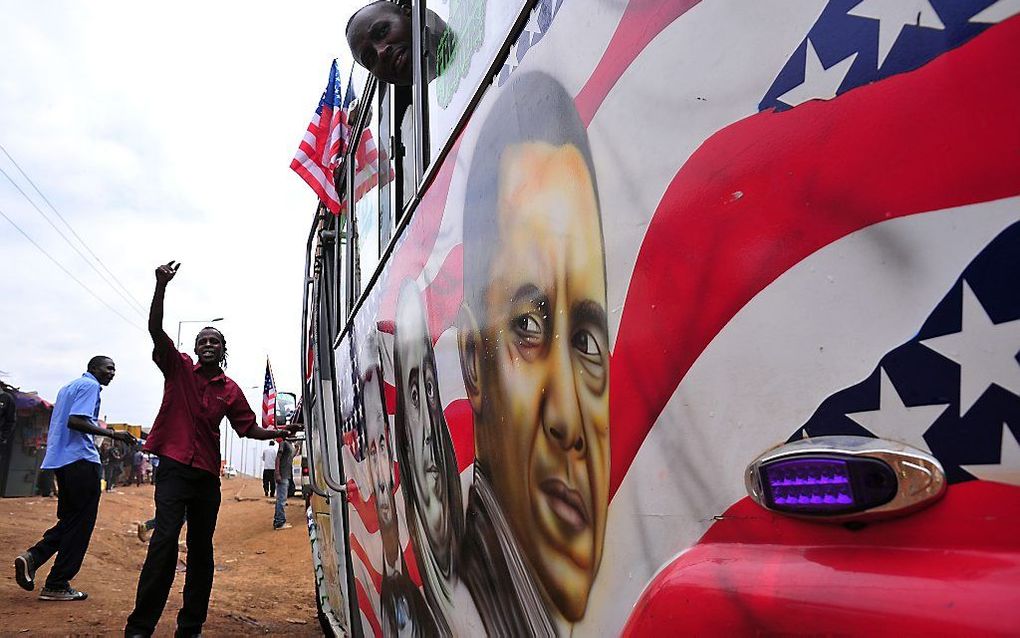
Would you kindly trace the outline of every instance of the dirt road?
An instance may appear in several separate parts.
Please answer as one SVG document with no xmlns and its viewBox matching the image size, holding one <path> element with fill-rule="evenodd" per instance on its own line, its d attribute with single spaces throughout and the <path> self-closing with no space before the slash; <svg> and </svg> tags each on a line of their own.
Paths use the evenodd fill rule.
<svg viewBox="0 0 1020 638">
<path fill-rule="evenodd" d="M 60 635 L 91 636 L 122 635 L 125 620 L 132 607 L 138 574 L 147 548 L 137 537 L 133 521 L 151 517 L 153 511 L 152 486 L 118 488 L 102 497 L 97 525 L 82 570 L 72 584 L 90 595 L 87 601 L 67 603 L 43 602 L 35 599 L 52 562 L 40 569 L 35 592 L 24 592 L 13 579 L 12 559 L 39 539 L 44 531 L 55 522 L 56 498 L 0 498 L 0 568 L 4 569 L 0 587 L 0 635 Z M 290 498 L 286 516 L 294 528 L 275 532 L 272 528 L 273 505 L 264 498 L 260 481 L 248 478 L 224 479 L 222 502 L 214 541 L 216 571 L 209 614 L 204 633 L 211 636 L 261 635 L 321 636 L 315 612 L 310 555 L 302 499 Z M 179 569 L 156 636 L 171 636 L 184 582 L 183 565 Z"/>
</svg>

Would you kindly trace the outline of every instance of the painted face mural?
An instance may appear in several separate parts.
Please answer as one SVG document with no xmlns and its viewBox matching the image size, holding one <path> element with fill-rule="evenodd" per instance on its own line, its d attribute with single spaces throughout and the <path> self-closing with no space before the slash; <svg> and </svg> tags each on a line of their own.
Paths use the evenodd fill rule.
<svg viewBox="0 0 1020 638">
<path fill-rule="evenodd" d="M 561 111 L 540 111 L 552 121 L 520 124 L 523 130 L 509 131 L 502 121 L 492 144 L 502 150 L 486 168 L 495 172 L 477 179 L 495 191 L 477 197 L 469 178 L 467 201 L 492 204 L 494 211 L 465 210 L 465 317 L 460 336 L 465 381 L 474 406 L 476 456 L 520 547 L 545 594 L 562 616 L 571 622 L 581 618 L 601 559 L 608 499 L 608 340 L 604 252 L 597 192 L 586 135 L 562 87 L 546 75 L 528 74 L 511 83 L 508 99 L 518 108 L 521 99 L 561 104 Z M 499 117 L 499 101 L 490 117 Z"/>
<path fill-rule="evenodd" d="M 397 406 L 395 418 L 399 459 L 406 478 L 404 493 L 408 501 L 408 517 L 412 535 L 418 543 L 419 559 L 427 563 L 426 572 L 437 571 L 446 577 L 451 575 L 455 549 L 462 526 L 458 520 L 462 516 L 460 487 L 455 457 L 440 402 L 435 360 L 421 294 L 413 282 L 408 281 L 401 289 L 396 308 L 394 364 L 397 396 Z"/>
<path fill-rule="evenodd" d="M 370 475 L 375 496 L 380 525 L 382 529 L 396 529 L 396 516 L 393 490 L 394 486 L 392 469 L 393 463 L 386 418 L 381 401 L 381 391 L 378 367 L 373 367 L 368 370 L 364 380 L 364 407 Z"/>
</svg>

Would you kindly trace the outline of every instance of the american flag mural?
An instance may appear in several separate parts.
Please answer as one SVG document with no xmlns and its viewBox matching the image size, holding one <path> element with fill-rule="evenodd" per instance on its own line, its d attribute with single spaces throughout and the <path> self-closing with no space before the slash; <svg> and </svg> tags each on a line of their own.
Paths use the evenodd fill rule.
<svg viewBox="0 0 1020 638">
<path fill-rule="evenodd" d="M 732 578 L 734 595 L 680 613 L 689 630 L 746 632 L 765 625 L 796 633 L 798 614 L 784 620 L 752 591 L 773 574 L 738 570 L 714 552 L 746 542 L 785 544 L 926 543 L 928 548 L 989 534 L 998 548 L 1020 549 L 1003 531 L 1020 509 L 1020 161 L 1020 20 L 1014 0 L 873 0 L 605 2 L 539 2 L 524 35 L 437 173 L 336 352 L 341 424 L 340 454 L 348 483 L 351 557 L 362 627 L 370 635 L 387 635 L 386 573 L 395 569 L 421 591 L 429 590 L 428 560 L 416 554 L 414 516 L 405 504 L 410 473 L 390 451 L 388 481 L 380 481 L 372 464 L 380 444 L 372 420 L 383 422 L 383 447 L 396 445 L 398 381 L 395 361 L 402 289 L 411 286 L 421 294 L 443 421 L 451 442 L 465 511 L 477 504 L 478 397 L 464 359 L 465 253 L 470 165 L 489 149 L 477 146 L 485 120 L 524 73 L 551 75 L 569 93 L 590 142 L 602 232 L 608 341 L 608 427 L 605 540 L 581 612 L 542 598 L 554 634 L 619 635 L 648 583 L 673 559 L 716 583 Z M 759 454 L 788 440 L 846 433 L 901 441 L 935 456 L 946 470 L 951 493 L 931 511 L 854 536 L 845 528 L 812 528 L 766 513 L 746 497 L 742 471 Z M 491 628 L 476 605 L 483 597 L 461 581 L 448 595 L 459 615 L 448 628 L 457 633 Z M 933 628 L 949 616 L 933 598 L 923 609 Z M 862 569 L 882 573 L 878 552 L 853 558 Z M 818 569 L 835 569 L 848 559 L 819 550 Z M 400 552 L 383 536 L 391 515 Z M 710 624 L 719 617 L 738 619 L 730 626 Z M 985 603 L 966 597 L 969 614 Z M 881 592 L 859 594 L 878 605 Z M 1007 575 L 991 579 L 1006 592 Z"/>
<path fill-rule="evenodd" d="M 847 434 L 900 440 L 934 455 L 941 461 L 951 484 L 980 478 L 1020 486 L 1020 446 L 1016 435 L 1020 421 L 1020 298 L 1015 293 L 1017 278 L 1002 273 L 1020 273 L 1020 223 L 1014 223 L 987 245 L 964 270 L 921 325 L 913 338 L 881 357 L 873 373 L 859 383 L 830 395 L 794 437 Z"/>
</svg>

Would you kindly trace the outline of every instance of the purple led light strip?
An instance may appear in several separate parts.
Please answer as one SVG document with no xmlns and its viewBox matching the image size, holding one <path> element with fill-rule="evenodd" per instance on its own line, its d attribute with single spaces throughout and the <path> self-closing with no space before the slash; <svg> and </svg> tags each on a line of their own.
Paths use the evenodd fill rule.
<svg viewBox="0 0 1020 638">
<path fill-rule="evenodd" d="M 854 500 L 849 480 L 849 474 L 846 462 L 838 459 L 801 458 L 782 461 L 765 468 L 773 501 L 776 505 L 795 506 L 801 509 L 815 509 L 824 510 L 854 505 Z"/>
</svg>

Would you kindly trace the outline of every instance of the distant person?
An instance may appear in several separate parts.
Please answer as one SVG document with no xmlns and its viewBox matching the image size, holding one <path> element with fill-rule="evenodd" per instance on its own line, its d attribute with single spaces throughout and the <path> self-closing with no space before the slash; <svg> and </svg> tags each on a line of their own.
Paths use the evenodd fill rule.
<svg viewBox="0 0 1020 638">
<path fill-rule="evenodd" d="M 89 361 L 86 374 L 61 388 L 53 408 L 47 439 L 47 450 L 41 467 L 55 472 L 58 489 L 57 523 L 45 532 L 41 540 L 31 548 L 17 557 L 14 562 L 16 582 L 25 590 L 33 591 L 36 570 L 56 553 L 56 558 L 38 599 L 49 601 L 74 601 L 87 599 L 87 593 L 71 588 L 70 582 L 81 568 L 96 521 L 101 490 L 101 466 L 93 435 L 107 436 L 128 443 L 135 441 L 128 432 L 115 432 L 98 426 L 101 387 L 109 384 L 115 376 L 115 363 L 107 356 L 96 356 Z"/>
<path fill-rule="evenodd" d="M 123 463 L 125 455 L 125 451 L 121 444 L 114 440 L 110 447 L 108 463 L 106 469 L 106 491 L 109 492 L 115 488 L 123 472 Z"/>
<path fill-rule="evenodd" d="M 266 497 L 270 497 L 275 496 L 276 492 L 275 485 L 276 485 L 275 472 L 277 453 L 275 445 L 275 441 L 270 441 L 269 446 L 263 452 L 263 463 L 264 467 L 263 474 L 263 488 Z"/>
<path fill-rule="evenodd" d="M 186 516 L 188 522 L 187 543 L 188 559 L 182 607 L 177 616 L 176 636 L 199 636 L 206 620 L 214 572 L 212 541 L 221 498 L 220 481 L 219 424 L 225 416 L 239 436 L 263 440 L 278 438 L 281 431 L 261 428 L 240 387 L 225 375 L 221 366 L 226 365 L 227 347 L 225 336 L 217 328 L 207 327 L 199 331 L 194 344 L 197 364 L 186 354 L 179 352 L 162 327 L 166 287 L 181 266 L 172 261 L 155 269 L 156 282 L 147 326 L 154 344 L 153 359 L 165 378 L 163 400 L 144 447 L 146 451 L 160 456 L 155 489 L 155 526 L 139 578 L 134 609 L 127 618 L 125 636 L 151 636 L 164 609 L 175 576 L 180 532 Z"/>
<path fill-rule="evenodd" d="M 143 477 L 144 454 L 140 446 L 136 448 L 132 457 L 132 473 L 130 482 L 135 482 L 136 487 L 141 485 Z"/>
<path fill-rule="evenodd" d="M 98 447 L 100 458 L 102 476 L 105 484 L 109 485 L 109 471 L 110 453 L 112 440 L 104 439 Z"/>
<path fill-rule="evenodd" d="M 293 445 L 287 439 L 282 439 L 275 459 L 274 472 L 276 487 L 275 491 L 276 497 L 276 503 L 273 524 L 274 530 L 288 529 L 293 526 L 286 521 L 285 508 L 286 502 L 289 492 L 289 486 L 294 453 Z"/>
</svg>

